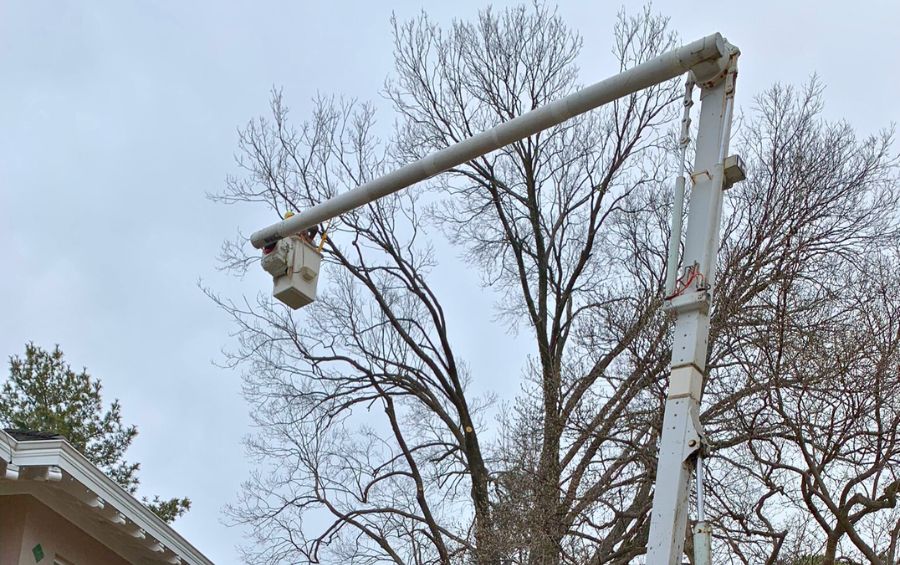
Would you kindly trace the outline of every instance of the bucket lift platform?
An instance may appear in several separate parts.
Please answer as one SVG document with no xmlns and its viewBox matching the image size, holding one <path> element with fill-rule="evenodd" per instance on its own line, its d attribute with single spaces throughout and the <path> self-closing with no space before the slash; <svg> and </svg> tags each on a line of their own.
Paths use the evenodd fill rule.
<svg viewBox="0 0 900 565">
<path fill-rule="evenodd" d="M 321 254 L 311 241 L 302 236 L 295 235 L 280 240 L 265 249 L 261 261 L 263 269 L 273 277 L 273 296 L 280 301 L 293 309 L 298 309 L 313 302 L 316 297 L 317 284 L 321 261 Z"/>
</svg>

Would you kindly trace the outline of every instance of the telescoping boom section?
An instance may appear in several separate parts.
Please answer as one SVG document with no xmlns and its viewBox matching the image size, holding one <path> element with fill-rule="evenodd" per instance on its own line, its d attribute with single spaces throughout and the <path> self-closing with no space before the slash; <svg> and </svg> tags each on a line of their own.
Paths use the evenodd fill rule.
<svg viewBox="0 0 900 565">
<path fill-rule="evenodd" d="M 675 195 L 664 307 L 675 317 L 669 389 L 665 406 L 646 558 L 647 565 L 681 565 L 687 533 L 690 477 L 696 476 L 698 508 L 694 530 L 695 564 L 710 564 L 710 531 L 703 514 L 703 468 L 704 435 L 698 417 L 706 367 L 709 315 L 715 272 L 724 189 L 743 178 L 739 157 L 728 155 L 739 50 L 716 33 L 688 44 L 429 155 L 252 234 L 250 242 L 264 253 L 263 267 L 273 276 L 276 297 L 295 309 L 314 301 L 323 241 L 317 246 L 310 239 L 319 224 L 603 105 L 646 88 L 688 73 L 685 92 L 685 110 L 682 125 L 682 148 L 687 147 L 693 88 L 699 87 L 701 100 L 693 167 L 687 172 L 682 167 L 674 185 Z M 686 183 L 691 187 L 686 232 L 682 238 L 682 218 Z"/>
<path fill-rule="evenodd" d="M 283 238 L 300 233 L 304 230 L 476 158 L 618 99 L 693 70 L 704 75 L 717 73 L 729 50 L 722 36 L 716 33 L 683 46 L 576 92 L 425 157 L 252 234 L 250 239 L 253 246 L 260 249 Z"/>
</svg>

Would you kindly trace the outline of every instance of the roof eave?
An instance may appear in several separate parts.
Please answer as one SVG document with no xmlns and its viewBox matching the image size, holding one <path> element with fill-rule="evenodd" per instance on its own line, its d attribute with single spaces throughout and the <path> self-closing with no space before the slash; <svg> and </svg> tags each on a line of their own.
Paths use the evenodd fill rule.
<svg viewBox="0 0 900 565">
<path fill-rule="evenodd" d="M 195 564 L 212 565 L 211 561 L 166 523 L 102 472 L 66 441 L 62 439 L 54 439 L 18 441 L 4 431 L 0 430 L 0 455 L 6 462 L 13 463 L 19 467 L 57 467 L 104 501 L 112 506 L 125 517 L 185 560 Z"/>
</svg>

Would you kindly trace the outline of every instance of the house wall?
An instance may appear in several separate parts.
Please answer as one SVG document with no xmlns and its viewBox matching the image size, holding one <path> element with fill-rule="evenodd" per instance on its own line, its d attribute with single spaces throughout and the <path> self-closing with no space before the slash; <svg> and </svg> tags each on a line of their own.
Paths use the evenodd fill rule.
<svg viewBox="0 0 900 565">
<path fill-rule="evenodd" d="M 22 505 L 27 496 L 0 496 L 0 565 L 17 564 L 21 550 L 21 541 L 25 523 L 22 518 L 25 514 Z"/>
<path fill-rule="evenodd" d="M 54 557 L 58 556 L 75 565 L 129 565 L 126 561 L 79 528 L 31 496 L 27 495 L 0 496 L 0 526 L 11 524 L 13 528 L 18 528 L 18 551 L 14 553 L 17 539 L 10 540 L 10 550 L 6 552 L 6 526 L 0 533 L 0 565 L 31 565 L 36 563 L 32 550 L 37 543 L 42 546 L 44 557 L 39 563 L 43 565 L 53 565 Z M 16 538 L 16 533 L 11 528 L 12 537 Z"/>
</svg>

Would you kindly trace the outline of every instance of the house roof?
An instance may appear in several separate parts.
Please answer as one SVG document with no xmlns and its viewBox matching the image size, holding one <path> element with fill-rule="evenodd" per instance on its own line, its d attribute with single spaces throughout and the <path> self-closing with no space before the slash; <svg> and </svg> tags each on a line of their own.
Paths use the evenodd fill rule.
<svg viewBox="0 0 900 565">
<path fill-rule="evenodd" d="M 132 563 L 147 564 L 168 563 L 172 564 L 211 565 L 213 563 L 173 529 L 91 463 L 61 436 L 25 430 L 0 430 L 0 495 L 30 494 Z"/>
</svg>

